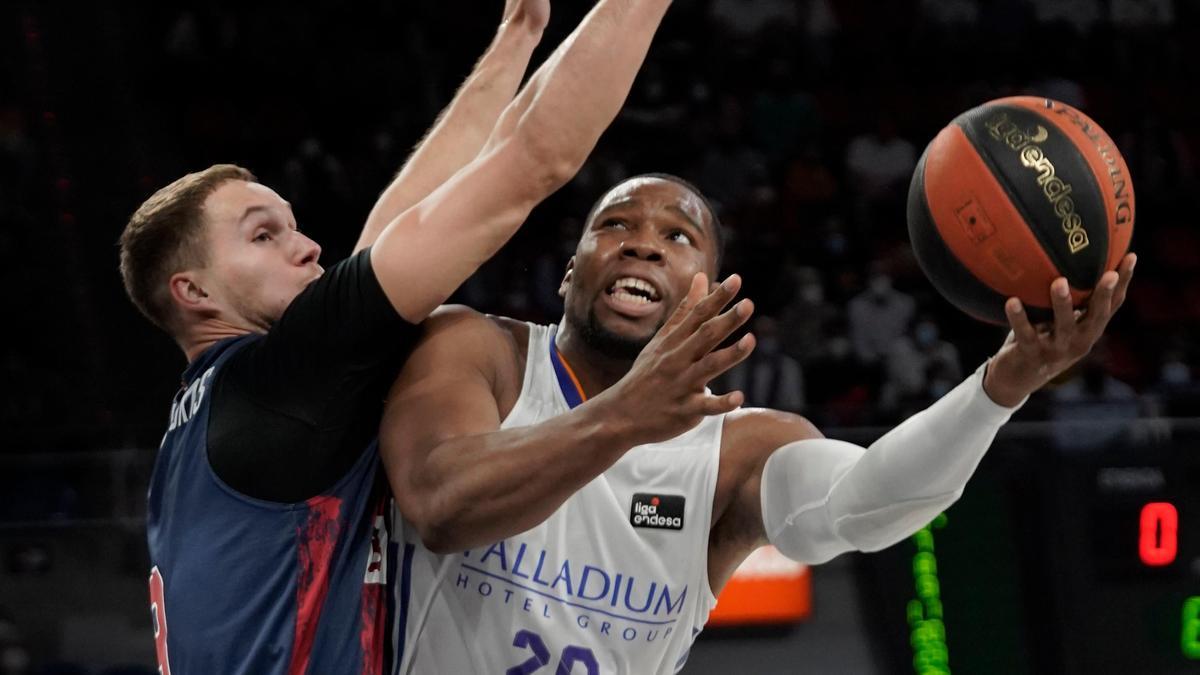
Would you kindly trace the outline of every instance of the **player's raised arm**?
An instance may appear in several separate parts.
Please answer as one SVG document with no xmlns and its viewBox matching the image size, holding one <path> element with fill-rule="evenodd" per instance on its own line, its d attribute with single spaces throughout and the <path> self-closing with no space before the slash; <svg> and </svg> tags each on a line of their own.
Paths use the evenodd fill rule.
<svg viewBox="0 0 1200 675">
<path fill-rule="evenodd" d="M 1093 346 L 1125 296 L 1136 259 L 1128 255 L 1117 272 L 1108 272 L 1101 278 L 1084 314 L 1073 312 L 1064 278 L 1050 286 L 1054 304 L 1054 324 L 1032 327 L 1016 297 L 1005 306 L 1014 332 L 997 354 L 983 367 L 924 411 L 917 413 L 865 449 L 842 441 L 814 437 L 779 446 L 776 442 L 758 446 L 757 464 L 735 490 L 727 515 L 752 528 L 755 536 L 741 539 L 742 556 L 755 545 L 769 541 L 791 558 L 817 564 L 849 550 L 875 551 L 891 545 L 917 531 L 957 500 L 1001 426 L 1029 395 L 1084 356 Z"/>
<path fill-rule="evenodd" d="M 355 248 L 355 252 L 372 245 L 389 222 L 432 192 L 477 155 L 491 134 L 501 113 L 514 97 L 534 49 L 539 42 L 549 17 L 550 0 L 507 0 L 500 25 L 493 40 L 452 100 L 408 158 L 396 177 L 380 196 L 369 215 Z"/>
<path fill-rule="evenodd" d="M 706 415 L 728 412 L 742 403 L 740 391 L 716 397 L 703 391 L 706 383 L 743 360 L 754 347 L 750 336 L 722 350 L 715 347 L 749 318 L 753 306 L 746 300 L 719 314 L 740 287 L 737 277 L 704 296 L 702 283 L 695 283 L 689 296 L 618 383 L 569 412 L 530 426 L 501 429 L 501 422 L 520 390 L 522 376 L 515 353 L 526 346 L 491 319 L 465 309 L 441 310 L 427 322 L 425 337 L 410 357 L 387 402 L 380 438 L 381 453 L 397 505 L 431 551 L 445 553 L 490 543 L 533 527 L 551 515 L 568 497 L 605 470 L 633 446 L 669 439 L 695 426 Z"/>
<path fill-rule="evenodd" d="M 671 0 L 601 0 L 502 114 L 482 153 L 427 197 L 391 222 L 371 249 L 371 260 L 381 286 L 399 313 L 409 321 L 421 321 L 509 239 L 535 205 L 559 188 L 578 171 L 600 136 L 621 107 Z"/>
</svg>

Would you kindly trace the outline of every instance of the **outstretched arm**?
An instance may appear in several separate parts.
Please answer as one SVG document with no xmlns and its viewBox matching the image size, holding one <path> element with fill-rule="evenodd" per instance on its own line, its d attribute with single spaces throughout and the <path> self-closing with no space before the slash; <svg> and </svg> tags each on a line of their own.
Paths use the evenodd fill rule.
<svg viewBox="0 0 1200 675">
<path fill-rule="evenodd" d="M 416 205 L 389 223 L 371 250 L 372 263 L 380 283 L 395 308 L 407 321 L 421 321 L 509 239 L 535 205 L 559 188 L 577 172 L 624 101 L 671 0 L 600 0 L 539 73 L 505 110 L 479 156 Z"/>
<path fill-rule="evenodd" d="M 1131 255 L 1123 261 L 1118 272 L 1107 272 L 1100 280 L 1085 312 L 1077 317 L 1064 293 L 1065 279 L 1058 279 L 1051 287 L 1055 311 L 1054 325 L 1038 329 L 1030 325 L 1016 298 L 1006 306 L 1014 333 L 987 365 L 935 403 L 902 423 L 866 449 L 847 443 L 824 438 L 795 441 L 762 455 L 747 480 L 739 484 L 727 513 L 721 516 L 752 525 L 754 535 L 734 542 L 742 558 L 753 546 L 769 541 L 791 558 L 817 564 L 849 550 L 875 551 L 891 545 L 915 532 L 956 501 L 1000 428 L 1025 398 L 1085 355 L 1100 336 L 1111 317 L 1124 300 L 1135 260 Z M 728 569 L 731 555 L 714 556 L 716 578 Z"/>
<path fill-rule="evenodd" d="M 687 301 L 645 349 L 628 374 L 614 386 L 568 412 L 531 426 L 500 429 L 521 379 L 517 355 L 524 345 L 515 345 L 508 331 L 487 317 L 465 310 L 440 310 L 426 323 L 426 335 L 409 359 L 388 400 L 380 435 L 381 454 L 397 505 L 431 551 L 448 552 L 490 543 L 533 527 L 551 515 L 572 494 L 597 476 L 635 445 L 671 438 L 696 425 L 706 415 L 730 411 L 742 402 L 740 391 L 716 397 L 703 391 L 706 383 L 750 354 L 752 337 L 715 352 L 716 346 L 751 315 L 748 300 L 716 316 L 737 290 L 737 280 L 700 299 L 704 282 L 694 285 Z M 525 358 L 548 358 L 539 352 Z"/>
<path fill-rule="evenodd" d="M 354 252 L 372 245 L 389 222 L 429 194 L 477 156 L 492 132 L 501 113 L 512 100 L 525 73 L 532 53 L 539 41 L 549 17 L 549 0 L 507 0 L 502 21 L 493 40 L 459 90 L 409 157 L 394 180 L 379 197 L 368 217 Z"/>
<path fill-rule="evenodd" d="M 762 469 L 759 502 L 765 538 L 787 556 L 810 564 L 821 563 L 849 550 L 876 551 L 891 545 L 915 532 L 960 498 L 962 491 L 999 429 L 1015 410 L 995 404 L 982 389 L 983 368 L 927 409 L 913 416 L 866 448 L 831 439 L 804 440 L 780 447 L 771 454 Z"/>
</svg>

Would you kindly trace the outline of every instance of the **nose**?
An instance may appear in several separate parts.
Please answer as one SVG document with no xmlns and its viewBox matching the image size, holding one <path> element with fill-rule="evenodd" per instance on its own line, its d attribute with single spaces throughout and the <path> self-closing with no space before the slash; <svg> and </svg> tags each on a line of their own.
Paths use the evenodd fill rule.
<svg viewBox="0 0 1200 675">
<path fill-rule="evenodd" d="M 624 241 L 620 245 L 621 256 L 657 263 L 663 261 L 664 249 L 659 241 L 643 232 Z"/>
<path fill-rule="evenodd" d="M 318 243 L 299 232 L 295 232 L 298 238 L 297 254 L 298 265 L 303 266 L 312 263 L 317 263 L 322 250 Z"/>
</svg>

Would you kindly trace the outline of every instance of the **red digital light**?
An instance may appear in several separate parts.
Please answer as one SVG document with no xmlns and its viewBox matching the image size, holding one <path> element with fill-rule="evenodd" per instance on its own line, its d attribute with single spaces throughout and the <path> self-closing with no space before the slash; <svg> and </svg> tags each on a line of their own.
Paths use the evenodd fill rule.
<svg viewBox="0 0 1200 675">
<path fill-rule="evenodd" d="M 1148 566 L 1165 566 L 1174 561 L 1177 553 L 1178 514 L 1174 505 L 1167 502 L 1152 502 L 1145 505 L 1142 509 L 1140 519 L 1139 554 L 1142 562 Z"/>
</svg>

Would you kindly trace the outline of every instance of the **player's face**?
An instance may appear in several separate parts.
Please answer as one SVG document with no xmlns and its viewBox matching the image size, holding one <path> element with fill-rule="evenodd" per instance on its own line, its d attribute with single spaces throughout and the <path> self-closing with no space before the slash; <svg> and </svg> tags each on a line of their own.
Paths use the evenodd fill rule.
<svg viewBox="0 0 1200 675">
<path fill-rule="evenodd" d="M 271 189 L 260 184 L 231 180 L 218 187 L 205 201 L 209 253 L 209 265 L 205 275 L 206 291 L 227 312 L 254 328 L 266 329 L 280 317 L 284 310 L 305 287 L 324 272 L 318 261 L 321 250 L 317 244 L 299 231 L 289 204 Z"/>
<path fill-rule="evenodd" d="M 710 215 L 699 197 L 685 187 L 672 181 L 656 178 L 637 178 L 615 186 L 603 199 L 585 229 L 560 290 L 565 299 L 567 320 L 572 322 L 588 340 L 613 356 L 634 357 L 648 342 L 687 293 L 694 274 L 704 272 L 711 278 L 715 275 L 717 244 Z"/>
</svg>

